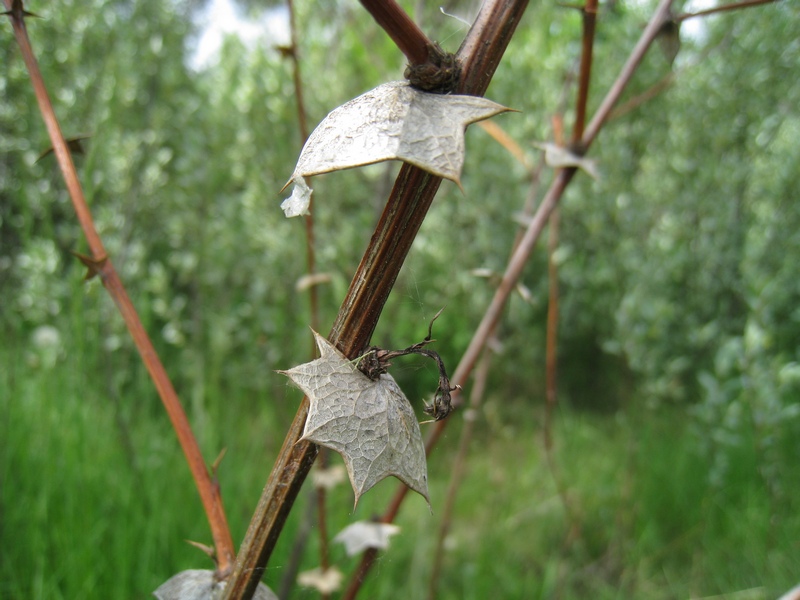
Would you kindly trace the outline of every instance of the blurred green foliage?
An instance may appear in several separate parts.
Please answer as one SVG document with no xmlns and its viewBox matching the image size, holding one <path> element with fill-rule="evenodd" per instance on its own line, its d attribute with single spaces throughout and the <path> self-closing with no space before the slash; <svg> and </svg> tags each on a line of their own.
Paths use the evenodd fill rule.
<svg viewBox="0 0 800 600">
<path fill-rule="evenodd" d="M 639 413 L 672 404 L 694 433 L 688 437 L 711 468 L 695 482 L 722 492 L 738 481 L 743 448 L 756 448 L 758 474 L 778 506 L 791 502 L 788 459 L 800 453 L 800 210 L 800 6 L 787 2 L 710 17 L 687 36 L 673 65 L 654 47 L 622 101 L 633 100 L 672 73 L 673 81 L 663 92 L 611 120 L 592 149 L 603 174 L 598 182 L 579 175 L 562 202 L 558 259 L 561 285 L 559 348 L 562 398 L 576 407 Z M 278 423 L 288 422 L 294 407 L 276 370 L 307 360 L 310 346 L 308 299 L 294 287 L 306 269 L 303 224 L 281 215 L 280 194 L 300 149 L 291 65 L 266 37 L 251 45 L 228 35 L 216 60 L 198 70 L 190 67 L 197 30 L 198 1 L 69 0 L 47 7 L 29 6 L 46 18 L 28 21 L 33 44 L 66 136 L 91 134 L 76 163 L 100 233 L 191 415 L 209 457 L 236 434 L 209 426 L 215 420 L 266 413 Z M 22 61 L 7 23 L 0 57 L 0 336 L 22 362 L 21 372 L 43 376 L 69 363 L 82 370 L 93 395 L 116 398 L 117 426 L 161 410 L 115 308 L 97 280 L 82 285 L 83 268 L 68 252 L 86 250 L 53 156 L 37 159 L 49 144 Z M 375 344 L 400 349 L 424 337 L 430 317 L 447 305 L 433 332 L 447 364 L 455 366 L 494 291 L 491 280 L 472 275 L 473 268 L 503 270 L 530 182 L 530 173 L 478 127 L 468 130 L 463 193 L 445 181 L 412 251 L 376 333 Z M 552 138 L 551 117 L 561 110 L 570 124 L 581 27 L 579 14 L 551 4 L 531 5 L 486 95 L 521 112 L 494 119 L 525 151 L 531 165 L 541 158 L 531 143 Z M 317 123 L 333 107 L 403 72 L 404 59 L 357 2 L 296 2 L 301 64 L 310 124 Z M 323 330 L 331 324 L 392 183 L 398 165 L 385 164 L 314 178 L 317 269 L 332 276 L 320 290 Z M 513 297 L 499 334 L 504 348 L 491 377 L 505 416 L 526 419 L 543 400 L 543 351 L 547 302 L 545 250 L 534 256 L 523 277 L 531 298 Z M 617 1 L 601 4 L 590 109 L 597 105 L 641 32 L 651 3 Z M 466 28 L 434 7 L 406 4 L 432 38 L 454 52 Z M 396 375 L 413 401 L 432 392 L 436 372 L 409 359 Z M 468 16 L 476 10 L 471 2 L 455 2 L 447 11 Z M 256 15 L 264 3 L 252 0 L 246 9 Z M 1 389 L 6 411 L 13 400 Z"/>
</svg>

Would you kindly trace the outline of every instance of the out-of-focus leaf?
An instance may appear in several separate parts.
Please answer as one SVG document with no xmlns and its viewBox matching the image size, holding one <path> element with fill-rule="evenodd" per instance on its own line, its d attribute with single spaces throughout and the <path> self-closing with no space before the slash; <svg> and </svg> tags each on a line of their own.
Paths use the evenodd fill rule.
<svg viewBox="0 0 800 600">
<path fill-rule="evenodd" d="M 313 569 L 299 573 L 297 580 L 299 585 L 316 589 L 320 594 L 330 594 L 340 589 L 343 578 L 343 574 L 333 566 L 325 570 L 319 567 Z"/>
<path fill-rule="evenodd" d="M 309 397 L 310 407 L 302 439 L 319 444 L 339 452 L 343 457 L 355 495 L 356 506 L 361 495 L 387 476 L 393 475 L 428 500 L 426 457 L 418 423 L 411 405 L 392 377 L 384 373 L 374 381 L 359 371 L 354 361 L 350 361 L 322 336 L 313 332 L 322 357 L 282 372 Z"/>
<path fill-rule="evenodd" d="M 334 537 L 332 541 L 344 544 L 348 556 L 352 556 L 370 548 L 383 549 L 388 548 L 391 536 L 399 533 L 400 529 L 397 525 L 384 523 L 364 521 L 358 521 L 348 526 Z"/>
<path fill-rule="evenodd" d="M 658 33 L 657 39 L 662 52 L 671 66 L 680 51 L 681 44 L 680 31 L 680 22 L 673 20 L 665 21 Z"/>
<path fill-rule="evenodd" d="M 331 467 L 322 469 L 316 467 L 311 473 L 311 475 L 314 486 L 321 489 L 331 489 L 346 479 L 346 469 L 340 465 L 336 465 Z"/>
<path fill-rule="evenodd" d="M 313 286 L 331 282 L 332 277 L 330 273 L 315 273 L 305 275 L 299 278 L 295 284 L 295 289 L 297 292 L 301 292 Z"/>
<path fill-rule="evenodd" d="M 545 163 L 552 168 L 578 167 L 595 179 L 599 179 L 599 175 L 595 161 L 578 155 L 563 147 L 556 144 L 548 142 L 544 143 L 534 142 L 535 146 L 545 151 Z"/>
<path fill-rule="evenodd" d="M 225 582 L 217 581 L 214 572 L 210 570 L 185 570 L 172 577 L 154 591 L 153 595 L 160 600 L 215 600 L 220 597 L 225 587 Z M 254 595 L 254 600 L 278 600 L 277 596 L 263 583 L 259 583 Z"/>
<path fill-rule="evenodd" d="M 90 135 L 83 135 L 67 139 L 66 140 L 68 149 L 74 154 L 78 154 L 82 155 L 86 153 L 82 143 L 83 140 L 89 139 Z M 53 146 L 51 145 L 37 157 L 36 161 L 37 163 L 44 158 L 54 152 Z"/>
</svg>

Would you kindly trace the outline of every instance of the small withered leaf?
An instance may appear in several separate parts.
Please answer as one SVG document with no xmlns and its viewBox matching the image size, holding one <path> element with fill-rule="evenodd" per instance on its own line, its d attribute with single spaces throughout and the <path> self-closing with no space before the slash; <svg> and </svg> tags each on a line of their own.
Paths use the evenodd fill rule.
<svg viewBox="0 0 800 600">
<path fill-rule="evenodd" d="M 381 549 L 387 549 L 390 541 L 390 537 L 400 532 L 400 527 L 394 524 L 377 522 L 359 521 L 349 525 L 334 537 L 332 541 L 344 544 L 348 556 L 352 556 L 370 548 Z"/>
<path fill-rule="evenodd" d="M 396 477 L 428 501 L 427 470 L 425 451 L 417 419 L 409 402 L 392 377 L 385 373 L 373 381 L 360 371 L 354 361 L 349 360 L 322 336 L 313 332 L 321 355 L 318 359 L 282 372 L 309 397 L 310 407 L 302 439 L 333 449 L 342 455 L 355 495 L 356 506 L 361 495 L 383 479 L 391 475 Z"/>
<path fill-rule="evenodd" d="M 552 168 L 562 168 L 573 167 L 582 169 L 594 179 L 599 179 L 599 173 L 597 167 L 596 161 L 584 157 L 566 148 L 550 142 L 534 142 L 534 146 L 545 151 L 545 163 Z"/>
<path fill-rule="evenodd" d="M 343 573 L 335 567 L 330 567 L 324 570 L 321 566 L 313 569 L 299 573 L 297 579 L 299 585 L 316 589 L 321 594 L 330 594 L 340 589 L 344 577 Z"/>
</svg>

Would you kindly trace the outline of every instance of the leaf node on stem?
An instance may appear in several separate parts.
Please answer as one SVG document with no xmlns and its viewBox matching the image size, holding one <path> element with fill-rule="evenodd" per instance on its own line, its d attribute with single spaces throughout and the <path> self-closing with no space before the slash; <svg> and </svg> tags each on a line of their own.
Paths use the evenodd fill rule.
<svg viewBox="0 0 800 600">
<path fill-rule="evenodd" d="M 426 404 L 423 410 L 436 421 L 444 420 L 453 409 L 450 392 L 460 389 L 459 386 L 452 387 L 442 359 L 436 351 L 425 349 L 426 345 L 434 341 L 432 337 L 432 324 L 441 313 L 443 309 L 434 316 L 429 325 L 428 334 L 424 340 L 402 350 L 389 351 L 375 346 L 368 347 L 359 360 L 358 369 L 373 381 L 378 379 L 382 373 L 386 373 L 391 365 L 391 360 L 398 357 L 413 354 L 423 355 L 436 361 L 439 371 L 439 383 L 432 404 Z"/>
<path fill-rule="evenodd" d="M 414 88 L 429 92 L 446 94 L 454 91 L 460 75 L 460 68 L 454 55 L 446 52 L 436 43 L 430 43 L 428 47 L 428 60 L 421 64 L 410 64 L 405 68 L 404 76 Z"/>
</svg>

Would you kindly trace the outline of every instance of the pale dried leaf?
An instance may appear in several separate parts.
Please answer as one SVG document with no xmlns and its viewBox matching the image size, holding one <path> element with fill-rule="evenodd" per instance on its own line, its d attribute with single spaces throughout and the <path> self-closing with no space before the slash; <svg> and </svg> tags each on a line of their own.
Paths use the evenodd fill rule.
<svg viewBox="0 0 800 600">
<path fill-rule="evenodd" d="M 281 207 L 287 218 L 310 214 L 309 209 L 311 197 L 313 189 L 309 187 L 303 177 L 299 177 L 294 180 L 295 184 L 292 193 L 289 198 L 282 202 Z"/>
<path fill-rule="evenodd" d="M 521 283 L 517 283 L 516 289 L 520 296 L 524 301 L 528 303 L 532 303 L 533 299 L 533 295 L 528 287 Z"/>
<path fill-rule="evenodd" d="M 334 537 L 332 541 L 344 544 L 347 555 L 352 556 L 370 548 L 381 549 L 386 549 L 389 545 L 389 538 L 393 535 L 399 533 L 400 529 L 397 525 L 377 522 L 359 521 L 348 526 Z"/>
<path fill-rule="evenodd" d="M 470 271 L 470 275 L 481 278 L 492 278 L 496 276 L 496 273 L 492 269 L 488 268 L 475 268 Z"/>
<path fill-rule="evenodd" d="M 153 595 L 160 600 L 216 600 L 221 597 L 225 587 L 225 582 L 217 581 L 213 570 L 185 570 L 172 577 L 154 591 Z M 278 600 L 277 596 L 263 583 L 259 583 L 254 595 L 254 600 Z"/>
<path fill-rule="evenodd" d="M 460 185 L 460 176 L 465 154 L 464 130 L 470 124 L 510 110 L 485 98 L 473 96 L 436 94 L 420 91 L 403 82 L 388 82 L 336 108 L 319 124 L 306 141 L 291 179 L 299 185 L 301 178 L 323 173 L 395 159 L 402 160 Z"/>
<path fill-rule="evenodd" d="M 326 571 L 319 567 L 313 569 L 299 573 L 297 580 L 299 585 L 316 589 L 320 594 L 327 595 L 340 589 L 344 577 L 342 573 L 334 567 L 329 567 Z"/>
<path fill-rule="evenodd" d="M 312 480 L 315 487 L 319 489 L 331 489 L 345 480 L 346 474 L 345 468 L 340 465 L 336 465 L 328 468 L 315 468 L 311 473 Z"/>
<path fill-rule="evenodd" d="M 325 338 L 313 332 L 322 357 L 318 359 L 281 372 L 289 377 L 309 398 L 310 408 L 302 439 L 333 449 L 342 455 L 355 495 L 356 506 L 361 495 L 387 476 L 393 475 L 428 500 L 426 457 L 418 423 L 411 405 L 392 377 L 386 373 L 373 381 L 366 376 Z"/>
<path fill-rule="evenodd" d="M 477 125 L 483 129 L 498 143 L 502 146 L 526 169 L 530 169 L 530 163 L 522 148 L 501 126 L 492 121 L 483 121 Z"/>
<path fill-rule="evenodd" d="M 580 156 L 561 146 L 551 143 L 537 143 L 533 145 L 545 151 L 545 163 L 552 168 L 578 167 L 595 179 L 599 179 L 599 175 L 596 163 L 596 161 Z"/>
<path fill-rule="evenodd" d="M 302 292 L 316 285 L 328 283 L 332 280 L 332 275 L 329 273 L 315 273 L 313 274 L 308 274 L 301 277 L 295 282 L 295 291 Z"/>
</svg>

